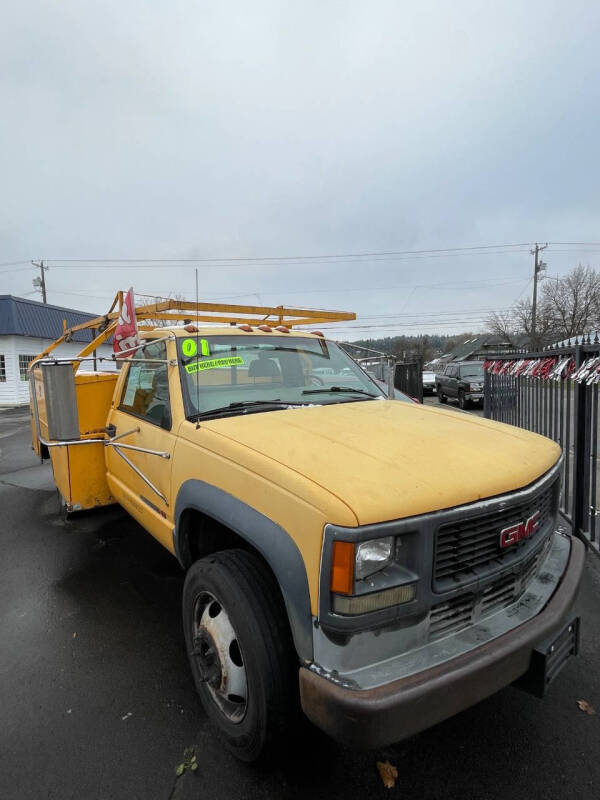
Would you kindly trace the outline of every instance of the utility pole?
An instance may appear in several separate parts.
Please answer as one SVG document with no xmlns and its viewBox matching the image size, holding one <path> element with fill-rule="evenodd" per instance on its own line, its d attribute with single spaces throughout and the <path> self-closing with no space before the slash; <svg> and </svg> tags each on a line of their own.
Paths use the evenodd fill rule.
<svg viewBox="0 0 600 800">
<path fill-rule="evenodd" d="M 40 269 L 40 278 L 34 278 L 32 282 L 34 287 L 41 289 L 42 297 L 42 301 L 45 305 L 47 302 L 45 278 L 44 272 L 49 269 L 46 265 L 45 267 L 42 259 L 39 263 L 32 261 L 32 265 Z"/>
<path fill-rule="evenodd" d="M 535 249 L 529 252 L 534 255 L 534 279 L 533 288 L 532 311 L 531 340 L 532 348 L 537 348 L 536 320 L 537 308 L 537 288 L 539 272 L 546 268 L 547 265 L 542 261 L 539 260 L 539 253 L 545 249 L 548 245 L 547 243 L 544 245 L 538 245 L 536 242 Z"/>
</svg>

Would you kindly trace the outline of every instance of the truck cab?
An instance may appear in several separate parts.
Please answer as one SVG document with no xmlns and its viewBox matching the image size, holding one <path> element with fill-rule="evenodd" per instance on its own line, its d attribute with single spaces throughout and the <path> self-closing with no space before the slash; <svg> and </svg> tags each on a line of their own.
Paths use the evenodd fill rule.
<svg viewBox="0 0 600 800">
<path fill-rule="evenodd" d="M 186 323 L 141 331 L 142 342 L 109 378 L 98 381 L 45 354 L 30 368 L 34 445 L 51 456 L 57 486 L 69 511 L 117 502 L 176 558 L 186 574 L 182 600 L 182 624 L 190 665 L 202 705 L 231 752 L 251 762 L 288 731 L 300 709 L 327 734 L 352 747 L 378 747 L 410 736 L 519 679 L 539 695 L 577 648 L 578 624 L 571 611 L 583 567 L 583 546 L 557 524 L 562 462 L 560 447 L 544 437 L 497 423 L 418 404 L 395 402 L 335 343 L 318 331 L 293 330 L 293 318 L 268 324 L 260 317 L 240 320 L 238 306 L 227 326 L 189 324 L 190 310 L 171 303 Z M 451 447 L 456 470 L 431 463 L 431 446 Z M 135 313 L 141 321 L 150 313 L 140 307 Z"/>
</svg>

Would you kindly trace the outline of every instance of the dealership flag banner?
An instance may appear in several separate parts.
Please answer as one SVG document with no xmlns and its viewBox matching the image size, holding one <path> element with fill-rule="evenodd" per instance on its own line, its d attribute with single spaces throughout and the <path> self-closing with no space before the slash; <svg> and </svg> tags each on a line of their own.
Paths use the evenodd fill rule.
<svg viewBox="0 0 600 800">
<path fill-rule="evenodd" d="M 117 359 L 126 357 L 140 345 L 135 308 L 133 288 L 131 287 L 125 296 L 113 337 L 113 351 Z"/>
<path fill-rule="evenodd" d="M 507 360 L 506 359 L 488 360 L 484 363 L 484 369 L 491 374 L 534 378 L 545 381 L 550 380 L 558 381 L 569 379 L 581 382 L 586 378 L 588 383 L 600 381 L 600 358 L 589 359 L 575 372 L 575 359 L 571 356 L 559 357 L 551 356 L 542 358 Z"/>
</svg>

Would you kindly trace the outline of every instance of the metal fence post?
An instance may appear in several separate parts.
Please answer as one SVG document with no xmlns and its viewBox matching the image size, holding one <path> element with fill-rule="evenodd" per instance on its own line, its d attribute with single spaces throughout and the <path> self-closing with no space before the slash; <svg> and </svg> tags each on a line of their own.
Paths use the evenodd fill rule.
<svg viewBox="0 0 600 800">
<path fill-rule="evenodd" d="M 573 476 L 573 531 L 576 536 L 585 540 L 585 524 L 589 514 L 589 500 L 590 438 L 587 433 L 591 425 L 591 405 L 588 401 L 588 388 L 584 381 L 575 384 L 574 411 L 574 453 Z M 581 345 L 577 345 L 574 353 L 576 368 L 580 366 L 584 357 Z"/>
<path fill-rule="evenodd" d="M 487 369 L 484 373 L 484 416 L 487 420 L 491 418 L 491 376 Z"/>
</svg>

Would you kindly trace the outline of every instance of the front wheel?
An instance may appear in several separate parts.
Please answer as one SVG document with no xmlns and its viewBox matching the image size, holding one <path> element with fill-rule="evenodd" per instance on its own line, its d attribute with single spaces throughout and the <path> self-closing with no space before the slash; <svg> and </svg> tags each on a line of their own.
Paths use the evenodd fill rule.
<svg viewBox="0 0 600 800">
<path fill-rule="evenodd" d="M 437 390 L 438 402 L 442 404 L 447 403 L 447 397 L 443 394 L 441 390 L 441 385 Z"/>
<path fill-rule="evenodd" d="M 195 562 L 188 571 L 183 589 L 183 624 L 191 668 L 202 705 L 229 749 L 240 759 L 248 762 L 256 760 L 268 746 L 282 736 L 298 708 L 297 689 L 297 662 L 282 598 L 273 578 L 265 564 L 254 554 L 241 550 L 229 550 L 220 552 Z"/>
<path fill-rule="evenodd" d="M 460 391 L 458 397 L 458 403 L 459 407 L 461 410 L 465 410 L 469 407 L 469 403 L 466 398 L 464 392 Z"/>
</svg>

